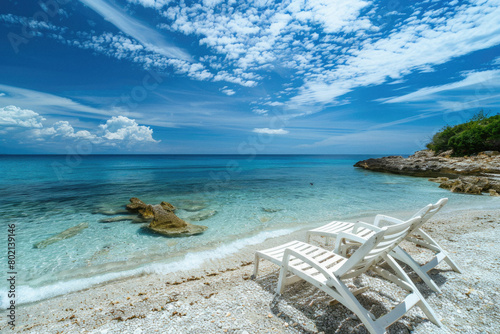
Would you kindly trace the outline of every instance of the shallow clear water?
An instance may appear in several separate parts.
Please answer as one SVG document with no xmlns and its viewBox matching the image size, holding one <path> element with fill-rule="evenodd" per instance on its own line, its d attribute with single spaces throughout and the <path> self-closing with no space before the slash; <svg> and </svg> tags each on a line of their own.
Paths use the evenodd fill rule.
<svg viewBox="0 0 500 334">
<path fill-rule="evenodd" d="M 500 208 L 499 198 L 456 194 L 443 190 L 425 179 L 371 172 L 351 167 L 355 162 L 369 157 L 357 155 L 334 155 L 330 156 L 102 156 L 0 156 L 2 228 L 6 237 L 8 223 L 16 223 L 16 245 L 18 284 L 21 288 L 20 300 L 25 302 L 47 297 L 125 275 L 168 268 L 172 270 L 198 265 L 205 260 L 233 252 L 247 244 L 255 243 L 273 235 L 286 233 L 299 227 L 314 226 L 333 220 L 385 212 L 414 210 L 443 197 L 449 197 L 448 209 L 464 207 Z M 175 213 L 185 220 L 198 213 L 193 209 L 215 210 L 216 214 L 205 220 L 193 223 L 208 226 L 208 230 L 201 235 L 184 238 L 169 238 L 151 233 L 140 224 L 127 221 L 104 223 L 99 221 L 111 217 L 102 212 L 123 210 L 130 197 L 138 197 L 147 203 L 156 204 L 166 200 L 179 208 Z M 35 244 L 81 223 L 88 223 L 88 227 L 73 237 L 51 244 L 44 248 L 33 248 Z M 5 251 L 0 253 L 0 261 L 5 264 L 7 255 Z M 5 302 L 4 283 L 2 283 L 1 303 Z"/>
</svg>

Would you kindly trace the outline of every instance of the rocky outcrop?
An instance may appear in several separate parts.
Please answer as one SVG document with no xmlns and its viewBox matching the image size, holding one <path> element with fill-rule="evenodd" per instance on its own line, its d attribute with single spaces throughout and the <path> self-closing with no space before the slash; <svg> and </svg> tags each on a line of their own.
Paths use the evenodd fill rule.
<svg viewBox="0 0 500 334">
<path fill-rule="evenodd" d="M 154 232 L 169 236 L 185 236 L 199 234 L 205 231 L 208 227 L 204 226 L 191 224 L 176 216 L 174 212 L 176 208 L 171 204 L 167 202 L 161 202 L 161 204 L 153 205 L 149 205 L 136 198 L 130 198 L 131 203 L 127 205 L 127 209 L 131 212 L 137 212 L 144 219 L 152 218 L 152 221 L 146 227 Z"/>
<path fill-rule="evenodd" d="M 53 243 L 66 239 L 73 237 L 80 233 L 85 229 L 89 227 L 89 223 L 82 223 L 63 231 L 60 233 L 35 244 L 33 248 L 44 248 Z"/>
<path fill-rule="evenodd" d="M 431 177 L 430 181 L 440 183 L 440 188 L 449 189 L 453 192 L 458 192 L 474 194 L 479 194 L 490 191 L 490 189 L 500 192 L 500 153 L 493 151 L 483 152 L 475 156 L 467 157 L 451 157 L 451 151 L 444 152 L 440 154 L 436 154 L 430 150 L 417 151 L 414 155 L 405 158 L 398 156 L 392 156 L 374 159 L 369 159 L 357 162 L 354 166 L 374 171 L 391 173 L 414 176 Z"/>
<path fill-rule="evenodd" d="M 141 210 L 147 207 L 147 204 L 141 201 L 140 199 L 134 197 L 129 199 L 130 203 L 126 205 L 126 209 L 130 212 L 133 213 L 137 213 Z"/>
<path fill-rule="evenodd" d="M 486 192 L 493 196 L 500 190 L 500 182 L 494 181 L 496 180 L 491 180 L 486 177 L 466 176 L 460 176 L 454 179 L 450 179 L 443 177 L 433 179 L 429 179 L 429 181 L 440 183 L 440 188 L 448 189 L 453 192 L 461 193 L 476 194 L 480 194 Z"/>
</svg>

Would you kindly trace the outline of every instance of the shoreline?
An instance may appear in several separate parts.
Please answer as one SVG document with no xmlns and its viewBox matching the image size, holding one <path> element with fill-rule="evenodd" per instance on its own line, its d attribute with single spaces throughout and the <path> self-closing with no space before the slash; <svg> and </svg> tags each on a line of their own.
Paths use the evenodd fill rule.
<svg viewBox="0 0 500 334">
<path fill-rule="evenodd" d="M 17 306 L 17 332 L 29 332 L 33 330 L 40 333 L 61 331 L 70 333 L 80 331 L 100 333 L 99 327 L 114 332 L 126 330 L 134 323 L 139 326 L 154 326 L 161 331 L 155 319 L 158 314 L 167 322 L 172 321 L 181 331 L 190 332 L 185 318 L 192 315 L 200 303 L 209 303 L 202 309 L 206 311 L 215 308 L 212 312 L 218 316 L 210 316 L 210 321 L 201 321 L 205 329 L 201 332 L 223 332 L 224 328 L 211 325 L 220 323 L 217 319 L 231 323 L 232 317 L 226 315 L 232 311 L 216 313 L 218 309 L 230 309 L 234 307 L 245 309 L 257 303 L 259 311 L 249 318 L 264 316 L 264 328 L 277 326 L 278 332 L 301 332 L 290 321 L 283 321 L 282 316 L 273 313 L 270 304 L 262 304 L 257 300 L 249 304 L 238 304 L 243 300 L 260 295 L 265 300 L 273 300 L 277 267 L 266 261 L 261 262 L 259 277 L 254 281 L 249 280 L 253 267 L 253 258 L 255 250 L 268 248 L 294 239 L 303 240 L 309 226 L 286 235 L 265 240 L 261 243 L 249 244 L 226 256 L 193 269 L 163 274 L 155 273 L 142 273 L 137 276 L 114 279 L 85 289 L 42 300 Z M 443 210 L 424 226 L 434 237 L 437 232 L 440 237 L 450 233 L 449 229 L 435 230 L 444 221 L 452 222 L 469 234 L 474 233 L 464 221 L 464 216 L 473 222 L 480 216 L 493 216 L 493 221 L 498 221 L 500 215 L 497 210 L 465 210 L 459 211 Z M 442 333 L 438 327 L 434 328 L 424 320 L 423 324 L 413 324 L 411 319 L 407 322 L 404 317 L 391 327 L 404 325 L 418 326 L 424 325 L 426 332 Z M 445 275 L 447 280 L 460 280 L 461 275 L 447 270 L 444 264 L 444 271 L 438 275 Z M 316 308 L 308 309 L 308 305 L 302 305 L 301 312 L 292 311 L 299 318 Z M 246 312 L 242 314 L 239 319 L 240 326 L 250 332 L 255 332 L 243 325 Z M 286 292 L 281 302 L 287 304 L 294 295 Z M 314 321 L 305 316 L 307 326 L 303 328 L 302 332 L 314 325 Z M 486 243 L 481 243 L 477 246 L 485 253 L 493 249 L 484 249 Z M 424 294 L 432 300 L 440 297 L 432 293 Z M 315 290 L 305 283 L 297 283 L 311 291 Z M 325 303 L 318 311 L 333 308 Z M 436 306 L 436 311 L 441 317 L 447 316 Z M 183 296 L 191 302 L 186 305 L 179 296 Z M 484 237 L 500 233 L 491 226 L 492 233 Z M 444 295 L 449 282 L 442 286 Z M 229 296 L 220 298 L 229 291 L 234 291 Z M 244 292 L 245 288 L 251 290 L 250 296 Z M 363 220 L 360 216 L 349 221 Z M 463 238 L 463 232 L 454 238 Z M 395 217 L 405 217 L 393 212 Z M 298 290 L 292 285 L 288 290 Z M 353 326 L 360 323 L 352 320 Z M 5 329 L 5 324 L 1 324 L 0 329 Z M 372 222 L 373 217 L 364 221 Z M 488 225 L 481 224 L 477 227 L 484 227 Z M 427 287 L 419 285 L 424 291 Z M 267 314 L 260 314 L 267 309 Z M 227 329 L 237 326 L 232 324 Z M 320 303 L 313 300 L 312 304 Z M 447 243 L 442 244 L 447 249 Z M 475 259 L 471 254 L 469 259 Z M 151 318 L 151 324 L 146 321 Z M 320 300 L 326 299 L 322 295 Z M 219 303 L 226 305 L 221 307 Z"/>
<path fill-rule="evenodd" d="M 321 226 L 334 220 L 353 222 L 360 220 L 366 222 L 372 222 L 376 214 L 380 213 L 404 219 L 414 214 L 414 210 L 382 211 L 378 212 L 370 210 L 368 211 L 361 211 L 357 214 L 351 215 L 346 218 L 334 219 L 330 218 L 306 222 L 281 223 L 258 230 L 248 236 L 235 236 L 224 242 L 214 243 L 210 245 L 189 250 L 184 250 L 177 253 L 169 254 L 170 258 L 166 261 L 159 260 L 161 254 L 155 255 L 155 259 L 150 262 L 144 262 L 133 265 L 125 263 L 126 269 L 118 271 L 104 271 L 98 267 L 92 269 L 93 275 L 84 267 L 73 270 L 82 273 L 78 275 L 74 275 L 68 279 L 55 280 L 41 286 L 17 285 L 19 299 L 15 303 L 19 306 L 28 305 L 84 290 L 91 289 L 95 287 L 117 281 L 125 280 L 152 274 L 179 276 L 187 275 L 186 271 L 193 272 L 199 275 L 205 271 L 217 269 L 227 264 L 236 265 L 230 259 L 245 251 L 249 246 L 251 251 L 268 248 L 272 245 L 278 245 L 295 239 L 301 240 L 307 230 Z M 442 212 L 453 211 L 453 207 L 449 208 L 444 207 Z M 112 267 L 117 268 L 119 263 L 111 263 Z M 0 308 L 9 306 L 2 303 Z M 477 205 L 468 208 L 478 209 Z M 104 263 L 103 267 L 110 266 Z"/>
</svg>

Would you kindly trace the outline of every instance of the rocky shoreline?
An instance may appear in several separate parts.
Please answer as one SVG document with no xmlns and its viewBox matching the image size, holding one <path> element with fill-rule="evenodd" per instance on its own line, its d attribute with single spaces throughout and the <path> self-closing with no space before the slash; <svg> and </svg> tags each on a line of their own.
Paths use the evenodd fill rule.
<svg viewBox="0 0 500 334">
<path fill-rule="evenodd" d="M 440 183 L 440 187 L 455 192 L 474 194 L 488 193 L 493 196 L 497 196 L 500 192 L 500 152 L 494 151 L 482 152 L 475 156 L 465 157 L 451 157 L 451 151 L 449 151 L 437 154 L 429 150 L 423 150 L 415 153 L 407 158 L 400 156 L 391 156 L 373 159 L 369 159 L 357 162 L 354 166 L 373 171 L 421 177 L 430 177 L 429 181 Z"/>
</svg>

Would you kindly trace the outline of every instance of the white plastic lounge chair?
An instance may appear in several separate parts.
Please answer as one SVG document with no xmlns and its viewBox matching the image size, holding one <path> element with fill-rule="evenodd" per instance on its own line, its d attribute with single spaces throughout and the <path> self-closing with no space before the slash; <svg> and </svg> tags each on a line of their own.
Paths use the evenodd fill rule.
<svg viewBox="0 0 500 334">
<path fill-rule="evenodd" d="M 283 293 L 285 285 L 303 279 L 320 289 L 354 312 L 366 327 L 370 333 L 375 334 L 385 333 L 385 329 L 404 315 L 415 305 L 419 306 L 430 320 L 436 325 L 441 326 L 433 310 L 425 300 L 413 283 L 399 265 L 389 254 L 409 232 L 411 225 L 422 219 L 418 216 L 406 222 L 381 228 L 359 222 L 352 232 L 357 233 L 359 228 L 365 228 L 375 232 L 366 239 L 357 235 L 343 232 L 339 233 L 336 241 L 335 250 L 340 251 L 341 244 L 347 241 L 355 241 L 362 244 L 349 259 L 319 247 L 298 241 L 294 241 L 281 246 L 262 251 L 256 252 L 254 274 L 256 278 L 260 258 L 267 259 L 281 267 L 277 292 Z M 359 276 L 368 270 L 372 270 L 383 278 L 410 292 L 403 301 L 386 314 L 378 319 L 360 304 L 355 295 L 366 290 L 351 291 L 345 284 L 343 280 Z M 394 272 L 394 274 L 380 266 L 386 263 Z M 292 273 L 292 277 L 287 277 L 288 272 Z"/>
<path fill-rule="evenodd" d="M 453 270 L 460 273 L 461 271 L 455 262 L 451 259 L 446 251 L 434 240 L 425 232 L 420 227 L 436 214 L 447 202 L 448 198 L 443 198 L 434 204 L 430 204 L 417 212 L 413 217 L 422 216 L 422 220 L 416 225 L 412 227 L 410 232 L 406 239 L 422 247 L 426 248 L 435 252 L 433 258 L 424 265 L 419 264 L 406 252 L 399 246 L 395 248 L 391 254 L 393 257 L 403 262 L 412 268 L 427 285 L 435 292 L 441 293 L 440 289 L 430 277 L 427 272 L 435 267 L 444 260 Z M 352 232 L 356 223 L 338 222 L 333 222 L 316 229 L 307 232 L 307 243 L 312 235 L 319 235 L 327 238 L 327 246 L 329 238 L 336 238 L 340 232 Z M 373 225 L 378 226 L 398 224 L 402 221 L 385 215 L 376 215 Z M 368 229 L 358 229 L 357 235 L 363 237 L 369 236 L 373 232 Z"/>
</svg>

